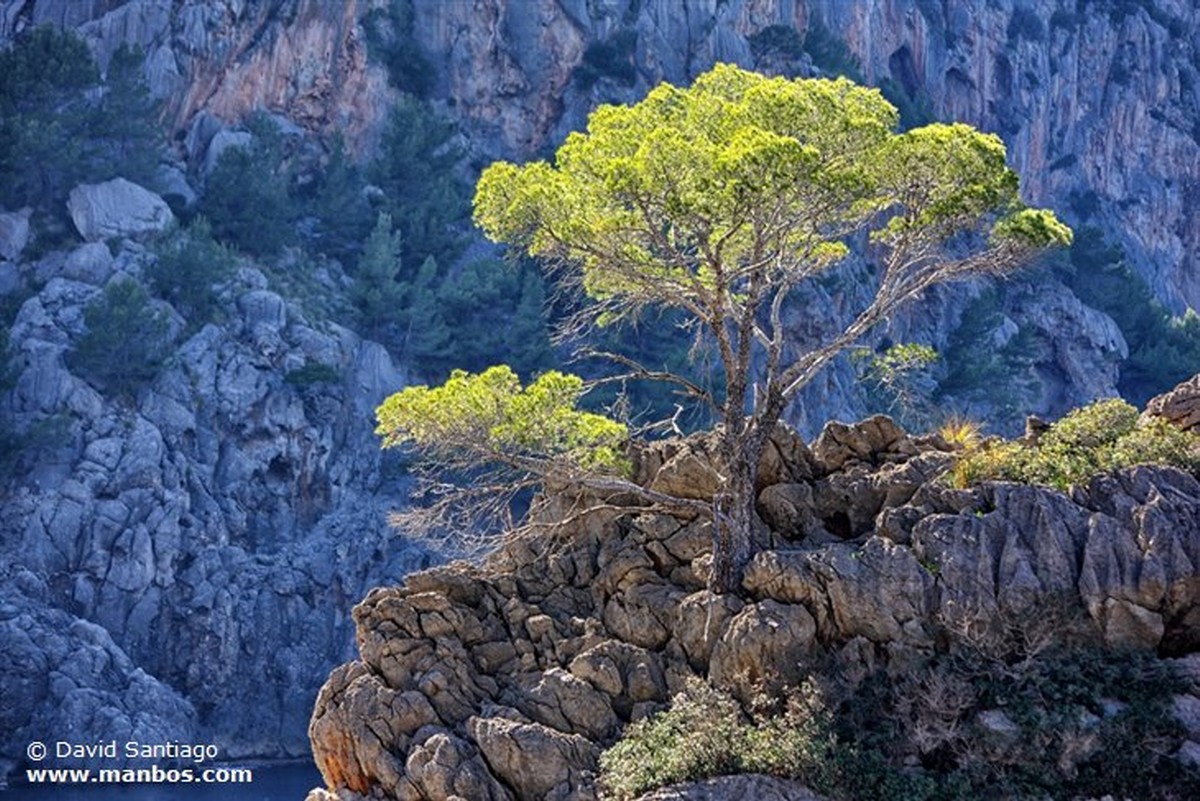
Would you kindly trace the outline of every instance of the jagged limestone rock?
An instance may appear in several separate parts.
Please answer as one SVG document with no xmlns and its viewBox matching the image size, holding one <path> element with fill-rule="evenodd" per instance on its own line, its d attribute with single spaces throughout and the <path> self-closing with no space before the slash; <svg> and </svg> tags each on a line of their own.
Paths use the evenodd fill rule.
<svg viewBox="0 0 1200 801">
<path fill-rule="evenodd" d="M 910 439 L 889 421 L 874 419 L 858 426 L 842 426 L 812 453 L 821 470 L 783 465 L 759 499 L 768 521 L 794 528 L 800 515 L 860 515 L 864 530 L 851 540 L 776 532 L 747 568 L 741 597 L 711 597 L 703 588 L 711 526 L 634 507 L 586 515 L 546 542 L 525 538 L 508 543 L 480 567 L 458 565 L 419 573 L 398 587 L 376 589 L 355 609 L 361 660 L 333 672 L 309 728 L 315 757 L 330 786 L 362 792 L 402 787 L 405 801 L 431 801 L 455 786 L 464 764 L 476 765 L 520 799 L 592 797 L 596 749 L 613 741 L 618 728 L 663 708 L 692 676 L 706 677 L 746 701 L 766 683 L 798 683 L 816 663 L 829 659 L 848 677 L 906 670 L 932 658 L 949 629 L 969 631 L 981 621 L 1023 619 L 1031 634 L 1082 636 L 1115 646 L 1186 652 L 1200 642 L 1200 481 L 1174 468 L 1138 467 L 1094 479 L 1069 495 L 1046 488 L 997 483 L 956 491 L 937 478 L 948 464 L 943 442 Z M 706 451 L 688 442 L 654 446 L 642 453 L 643 480 L 652 481 L 682 453 L 699 460 Z M 418 716 L 374 713 L 413 692 L 424 695 L 438 719 L 432 728 Z M 431 759 L 421 745 L 435 729 L 454 758 Z M 1002 750 L 1009 730 L 994 714 L 981 722 Z M 419 776 L 397 778 L 397 763 L 416 754 Z M 1082 742 L 1069 758 L 1086 759 L 1090 745 Z"/>
<path fill-rule="evenodd" d="M 1184 430 L 1200 430 L 1200 373 L 1181 383 L 1169 391 L 1150 400 L 1146 409 L 1146 415 L 1162 418 Z"/>
</svg>

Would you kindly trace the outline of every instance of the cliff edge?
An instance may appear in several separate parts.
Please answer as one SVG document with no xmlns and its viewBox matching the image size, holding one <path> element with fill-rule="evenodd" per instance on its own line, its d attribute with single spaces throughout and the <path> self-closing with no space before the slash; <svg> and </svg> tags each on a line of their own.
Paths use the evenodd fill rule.
<svg viewBox="0 0 1200 801">
<path fill-rule="evenodd" d="M 1146 465 L 1100 476 L 1067 492 L 1001 482 L 956 490 L 939 478 L 956 456 L 940 437 L 912 438 L 882 416 L 853 425 L 830 423 L 810 448 L 790 431 L 779 430 L 759 475 L 760 549 L 748 568 L 740 596 L 711 597 L 705 588 L 711 536 L 709 524 L 634 507 L 598 510 L 574 520 L 553 536 L 509 541 L 481 566 L 456 564 L 411 575 L 402 586 L 374 589 L 355 610 L 359 659 L 336 668 L 320 694 L 309 729 L 313 752 L 330 790 L 314 790 L 308 799 L 579 799 L 595 797 L 599 755 L 629 723 L 661 710 L 695 676 L 745 699 L 765 682 L 797 684 L 817 665 L 834 665 L 842 674 L 902 673 L 946 653 L 949 630 L 981 621 L 1016 620 L 1026 630 L 1051 618 L 1077 620 L 1087 638 L 1101 648 L 1157 653 L 1195 671 L 1200 632 L 1200 481 L 1179 469 Z M 639 455 L 638 478 L 666 491 L 703 484 L 704 438 L 655 444 Z M 1152 404 L 1149 412 L 1194 428 L 1200 378 Z M 1197 753 L 1200 732 L 1192 721 L 1179 757 Z M 1185 694 L 1176 699 L 1177 709 L 1193 709 L 1200 701 Z"/>
</svg>

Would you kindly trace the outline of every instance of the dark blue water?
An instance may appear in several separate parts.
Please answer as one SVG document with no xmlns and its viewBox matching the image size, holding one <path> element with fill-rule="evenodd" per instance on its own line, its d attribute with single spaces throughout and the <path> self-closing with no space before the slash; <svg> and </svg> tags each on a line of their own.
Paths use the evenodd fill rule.
<svg viewBox="0 0 1200 801">
<path fill-rule="evenodd" d="M 251 767 L 254 772 L 254 781 L 250 784 L 152 784 L 119 786 L 54 784 L 25 785 L 16 783 L 8 790 L 0 792 L 0 801 L 106 801 L 303 801 L 309 789 L 325 785 L 316 768 L 310 764 L 296 764 L 260 766 L 232 764 L 228 767 Z"/>
</svg>

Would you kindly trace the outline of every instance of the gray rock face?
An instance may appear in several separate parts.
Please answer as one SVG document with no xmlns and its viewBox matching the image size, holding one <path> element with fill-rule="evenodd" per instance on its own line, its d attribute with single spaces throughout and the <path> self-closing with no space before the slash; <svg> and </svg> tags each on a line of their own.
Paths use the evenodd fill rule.
<svg viewBox="0 0 1200 801">
<path fill-rule="evenodd" d="M 1146 414 L 1164 419 L 1184 430 L 1200 430 L 1200 374 L 1178 385 L 1170 391 L 1151 400 L 1147 405 Z"/>
<path fill-rule="evenodd" d="M 192 741 L 197 731 L 196 711 L 180 693 L 139 668 L 102 627 L 47 604 L 51 591 L 43 579 L 26 569 L 4 565 L 0 574 L 0 639 L 6 655 L 0 673 L 4 702 L 0 706 L 0 727 L 6 738 L 24 744 L 35 740 L 49 742 L 69 736 L 77 742 L 96 743 L 110 740 L 147 742 Z M 111 766 L 122 767 L 128 760 L 122 751 Z M 87 764 L 82 760 L 54 759 L 55 764 Z M 11 763 L 17 753 L 4 748 L 3 761 Z"/>
<path fill-rule="evenodd" d="M 3 397 L 4 413 L 32 443 L 18 454 L 0 509 L 0 583 L 13 576 L 37 583 L 37 593 L 23 591 L 0 616 L 0 653 L 25 655 L 4 666 L 6 720 L 0 728 L 0 760 L 19 765 L 30 728 L 76 725 L 90 732 L 107 719 L 131 721 L 103 737 L 121 736 L 124 731 L 156 733 L 163 739 L 211 738 L 227 757 L 306 754 L 304 731 L 316 691 L 332 665 L 347 658 L 352 633 L 348 609 L 369 587 L 430 563 L 427 552 L 393 536 L 386 513 L 402 503 L 404 486 L 389 476 L 372 433 L 373 406 L 406 381 L 382 348 L 332 324 L 315 325 L 266 286 L 261 272 L 243 271 L 247 281 L 230 288 L 223 326 L 208 325 L 188 337 L 152 382 L 130 400 L 110 400 L 69 370 L 64 356 L 84 329 L 83 311 L 110 270 L 137 274 L 137 250 L 124 249 L 115 261 L 104 244 L 91 244 L 46 263 L 47 284 L 22 306 L 12 330 L 17 386 Z M 48 669 L 64 673 L 73 644 L 84 636 L 114 667 L 107 671 L 86 659 L 67 684 L 46 679 Z M 302 385 L 287 375 L 313 362 L 330 366 L 337 380 Z"/>
<path fill-rule="evenodd" d="M 759 503 L 772 530 L 746 570 L 741 596 L 711 597 L 705 588 L 712 529 L 706 521 L 678 519 L 637 508 L 595 510 L 550 540 L 515 539 L 479 567 L 457 564 L 412 575 L 400 586 L 374 589 L 355 610 L 359 658 L 336 669 L 321 692 L 309 728 L 314 755 L 331 791 L 310 797 L 352 799 L 364 796 L 430 801 L 447 797 L 448 788 L 473 787 L 479 798 L 496 798 L 500 786 L 520 800 L 593 798 L 596 743 L 607 745 L 618 728 L 662 708 L 690 677 L 704 677 L 746 701 L 767 681 L 799 684 L 813 664 L 832 659 L 849 672 L 901 671 L 928 661 L 949 629 L 1024 616 L 1025 625 L 1054 639 L 1076 636 L 1045 610 L 1062 608 L 1096 644 L 1188 654 L 1200 645 L 1200 480 L 1173 468 L 1139 467 L 1097 478 L 1068 495 L 1045 488 L 998 483 L 957 491 L 936 479 L 949 463 L 935 440 L 915 441 L 884 417 L 854 425 L 831 425 L 812 448 L 784 447 L 797 461 L 769 472 L 783 482 L 762 487 Z M 664 791 L 649 798 L 811 797 L 792 785 L 746 776 Z M 635 468 L 642 481 L 671 481 L 680 465 L 706 462 L 704 437 L 648 448 Z M 988 737 L 1011 738 L 1014 726 L 1004 710 L 984 709 L 977 724 Z M 1193 727 L 1200 689 L 1174 702 L 1177 716 Z M 828 522 L 862 516 L 862 531 Z"/>
<path fill-rule="evenodd" d="M 0 260 L 16 261 L 30 240 L 30 230 L 29 219 L 32 213 L 32 209 L 26 208 L 16 212 L 0 213 Z"/>
<path fill-rule="evenodd" d="M 76 228 L 84 239 L 89 242 L 164 230 L 175 218 L 165 201 L 156 194 L 122 178 L 117 178 L 100 184 L 85 184 L 72 189 L 68 201 L 68 211 Z"/>
</svg>

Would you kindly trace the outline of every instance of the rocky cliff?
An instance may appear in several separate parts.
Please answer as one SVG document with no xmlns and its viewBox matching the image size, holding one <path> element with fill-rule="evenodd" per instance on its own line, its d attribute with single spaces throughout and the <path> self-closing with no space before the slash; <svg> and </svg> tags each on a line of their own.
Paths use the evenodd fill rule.
<svg viewBox="0 0 1200 801">
<path fill-rule="evenodd" d="M 116 275 L 139 276 L 149 254 L 132 239 L 33 256 L 27 212 L 0 208 L 0 296 L 27 295 L 11 333 L 18 385 L 3 396 L 3 417 L 42 444 L 25 454 L 0 512 L 1 639 L 16 657 L 0 668 L 5 758 L 28 732 L 63 722 L 109 737 L 111 720 L 133 733 L 220 733 L 229 754 L 300 753 L 309 698 L 331 665 L 349 657 L 349 608 L 370 586 L 395 580 L 426 557 L 399 548 L 386 533 L 383 513 L 404 495 L 387 477 L 369 430 L 372 404 L 405 378 L 382 349 L 308 312 L 253 267 L 224 289 L 223 322 L 192 332 L 167 308 L 178 350 L 151 386 L 130 400 L 109 398 L 68 369 L 63 356 L 82 331 L 85 304 Z M 633 100 L 659 80 L 684 81 L 720 59 L 798 75 L 822 71 L 811 51 L 819 34 L 846 41 L 864 79 L 893 82 L 913 106 L 1002 133 L 1031 200 L 1115 232 L 1163 300 L 1196 306 L 1197 115 L 1196 9 L 1186 0 L 1080 2 L 755 0 L 520 0 L 376 2 L 300 0 L 0 0 L 0 42 L 42 22 L 75 28 L 105 64 L 123 42 L 143 47 L 149 88 L 165 102 L 176 162 L 197 184 L 219 132 L 262 108 L 317 136 L 342 131 L 358 154 L 369 153 L 395 93 L 367 51 L 363 15 L 411 6 L 411 19 L 390 34 L 414 43 L 429 62 L 429 100 L 459 122 L 472 163 L 545 154 L 599 102 Z M 1018 410 L 1053 415 L 1091 398 L 1115 394 L 1117 366 L 1128 346 L 1109 317 L 1086 306 L 1059 282 L 1041 276 L 1006 293 L 987 347 L 999 350 L 1020 333 L 1033 334 L 1022 376 L 1033 384 Z M 937 292 L 878 336 L 946 346 L 983 286 Z M 862 413 L 862 393 L 849 364 L 838 364 L 812 387 L 792 422 L 814 434 L 829 416 Z M 848 311 L 862 287 L 821 287 L 788 312 L 798 342 L 815 336 Z M 335 370 L 336 381 L 288 381 L 308 364 Z M 799 38 L 768 47 L 781 25 Z M 333 279 L 316 291 L 339 291 Z M 98 226 L 88 239 L 111 236 Z"/>
<path fill-rule="evenodd" d="M 499 157 L 522 159 L 546 154 L 600 102 L 634 100 L 660 80 L 683 82 L 719 60 L 786 74 L 850 73 L 885 87 L 912 123 L 935 118 L 963 120 L 1004 137 L 1030 202 L 1055 208 L 1072 224 L 1097 226 L 1125 247 L 1131 264 L 1176 313 L 1200 304 L 1195 255 L 1199 230 L 1189 209 L 1200 185 L 1195 44 L 1200 18 L 1187 0 L 1074 0 L 1064 3 L 966 0 L 854 3 L 784 0 L 570 2 L 563 0 L 488 2 L 321 3 L 304 0 L 209 3 L 154 0 L 72 3 L 55 0 L 8 0 L 0 5 L 0 40 L 41 22 L 76 26 L 103 61 L 124 41 L 147 51 L 146 75 L 156 94 L 165 99 L 180 154 L 194 169 L 213 160 L 207 146 L 218 131 L 263 108 L 315 134 L 343 133 L 358 154 L 370 153 L 394 96 L 381 65 L 367 53 L 365 18 L 425 60 L 421 87 L 435 107 L 462 124 L 463 141 L 475 168 Z M 985 334 L 1001 348 L 1021 331 L 1024 364 L 1008 383 L 1024 387 L 1010 406 L 1049 417 L 1117 390 L 1118 362 L 1129 354 L 1128 344 L 1107 316 L 1085 306 L 1055 279 L 1043 274 L 1016 282 L 1003 299 L 1002 320 Z M 971 310 L 978 287 L 941 293 L 875 334 L 869 346 L 916 336 L 944 353 Z M 811 434 L 831 415 L 851 419 L 869 410 L 851 364 L 842 361 L 808 392 L 792 422 Z M 834 317 L 861 293 L 831 291 L 795 307 L 797 340 L 813 334 L 813 320 Z M 999 420 L 1012 411 L 959 399 L 970 413 Z"/>
<path fill-rule="evenodd" d="M 208 737 L 228 755 L 280 756 L 305 754 L 304 726 L 326 666 L 347 657 L 350 606 L 369 588 L 429 563 L 428 555 L 393 538 L 385 511 L 403 502 L 403 484 L 386 473 L 371 431 L 372 406 L 406 380 L 384 349 L 335 324 L 319 321 L 272 290 L 265 274 L 247 265 L 221 290 L 222 321 L 193 331 L 173 316 L 174 353 L 152 382 L 131 395 L 104 394 L 69 368 L 64 356 L 84 332 L 84 309 L 103 287 L 125 279 L 139 280 L 153 254 L 132 239 L 122 239 L 115 258 L 107 244 L 93 243 L 20 265 L 18 280 L 34 292 L 21 306 L 12 329 L 15 386 L 4 398 L 5 426 L 23 434 L 27 448 L 14 455 L 0 510 L 0 587 L 0 650 L 4 651 L 1 758 L 15 762 L 26 741 L 68 731 L 89 742 L 124 737 L 150 743 Z M 319 365 L 316 381 L 297 379 Z"/>
<path fill-rule="evenodd" d="M 844 40 L 862 78 L 874 83 L 890 81 L 905 99 L 936 118 L 961 120 L 1002 135 L 1031 202 L 1063 210 L 1072 222 L 1090 222 L 1118 233 L 1140 271 L 1174 308 L 1200 307 L 1200 225 L 1189 211 L 1200 188 L 1200 69 L 1196 45 L 1200 16 L 1190 0 L 880 0 L 863 4 L 828 0 L 620 0 L 610 3 L 558 0 L 454 2 L 410 0 L 411 19 L 398 35 L 413 40 L 431 64 L 430 96 L 461 122 L 478 161 L 530 157 L 558 143 L 600 101 L 635 99 L 660 80 L 683 82 L 721 60 L 769 70 L 813 72 L 813 59 L 799 49 L 805 37 Z M 368 147 L 388 108 L 384 70 L 371 66 L 359 21 L 372 7 L 386 11 L 388 3 L 275 0 L 255 3 L 154 0 L 5 0 L 0 3 L 0 41 L 41 22 L 74 26 L 92 43 L 103 64 L 121 43 L 137 44 L 147 52 L 146 73 L 156 95 L 168 99 L 172 128 L 186 132 L 207 113 L 232 124 L 257 108 L 282 114 L 313 132 L 343 131 L 353 143 Z M 800 32 L 791 50 L 760 34 L 780 27 Z"/>
<path fill-rule="evenodd" d="M 1142 467 L 1096 478 L 1067 494 L 1043 488 L 999 483 L 956 491 L 937 477 L 953 457 L 944 443 L 911 438 L 880 416 L 853 426 L 830 424 L 810 448 L 788 431 L 777 432 L 760 476 L 758 546 L 738 595 L 713 597 L 705 590 L 711 535 L 709 523 L 634 507 L 597 510 L 550 536 L 510 541 L 481 567 L 457 564 L 411 575 L 401 586 L 376 589 L 355 609 L 359 658 L 335 670 L 321 693 L 310 726 L 314 755 L 330 789 L 314 791 L 309 799 L 593 799 L 599 752 L 628 724 L 660 709 L 696 675 L 748 699 L 763 682 L 797 683 L 831 663 L 842 676 L 913 671 L 945 654 L 955 625 L 1007 619 L 1025 636 L 1044 624 L 1040 635 L 1062 640 L 1076 611 L 1091 639 L 1112 648 L 1148 649 L 1176 657 L 1200 648 L 1200 486 L 1195 475 L 1168 468 Z M 639 457 L 639 479 L 658 489 L 696 491 L 705 451 L 702 440 L 654 445 Z M 1168 413 L 1187 426 L 1183 405 L 1195 410 L 1196 392 L 1182 387 Z M 737 789 L 699 790 L 689 798 L 736 797 Z M 1088 757 L 1085 749 L 1062 756 L 1069 766 Z M 1188 710 L 1200 701 L 1184 694 L 1175 703 Z M 983 710 L 984 728 L 1005 713 Z M 1188 717 L 1190 739 L 1200 738 L 1200 727 Z M 807 797 L 784 787 L 778 797 Z"/>
</svg>

